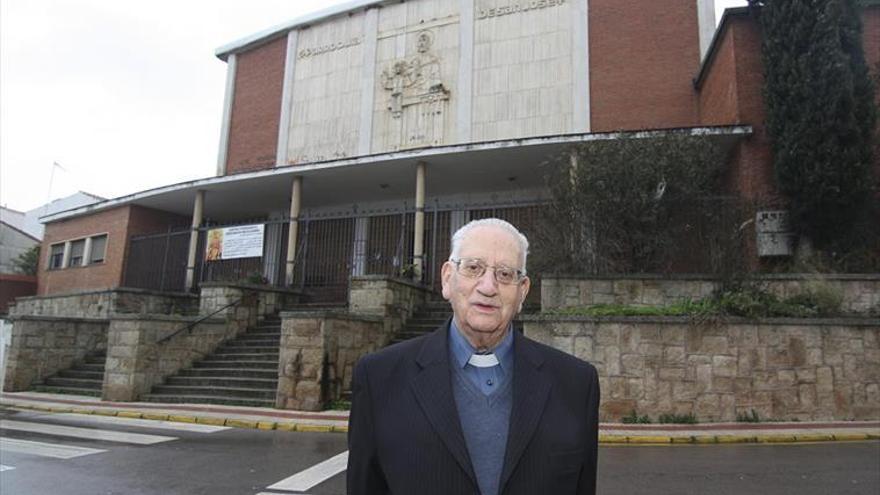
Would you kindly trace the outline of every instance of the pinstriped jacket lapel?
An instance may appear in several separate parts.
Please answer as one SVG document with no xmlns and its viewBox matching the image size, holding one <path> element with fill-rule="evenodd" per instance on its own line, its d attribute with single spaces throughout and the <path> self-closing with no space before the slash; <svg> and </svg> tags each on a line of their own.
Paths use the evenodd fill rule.
<svg viewBox="0 0 880 495">
<path fill-rule="evenodd" d="M 410 386 L 423 412 L 444 444 L 476 487 L 476 478 L 468 452 L 452 390 L 449 364 L 448 337 L 449 320 L 444 325 L 432 334 L 425 342 L 416 360 L 422 370 L 410 381 Z"/>
</svg>

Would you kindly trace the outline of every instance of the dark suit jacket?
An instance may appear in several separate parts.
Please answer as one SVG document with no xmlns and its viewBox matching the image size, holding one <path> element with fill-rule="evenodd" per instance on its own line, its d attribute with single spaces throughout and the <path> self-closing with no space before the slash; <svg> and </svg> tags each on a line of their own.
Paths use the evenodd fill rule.
<svg viewBox="0 0 880 495">
<path fill-rule="evenodd" d="M 480 494 L 460 423 L 452 389 L 449 362 L 447 323 L 432 334 L 386 348 L 359 360 L 353 375 L 353 400 L 349 426 L 348 494 L 445 495 Z M 528 339 L 516 332 L 514 342 L 513 404 L 511 413 L 508 440 L 500 486 L 503 495 L 594 494 L 596 482 L 599 388 L 596 370 L 592 365 L 559 351 Z"/>
</svg>

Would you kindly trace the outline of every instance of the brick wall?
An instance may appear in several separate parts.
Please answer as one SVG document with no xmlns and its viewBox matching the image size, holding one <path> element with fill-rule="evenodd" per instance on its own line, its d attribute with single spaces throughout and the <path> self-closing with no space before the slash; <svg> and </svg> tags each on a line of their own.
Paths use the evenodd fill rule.
<svg viewBox="0 0 880 495">
<path fill-rule="evenodd" d="M 697 121 L 696 98 L 691 81 L 700 64 L 698 23 L 696 1 L 662 0 L 648 2 L 637 0 L 591 0 L 589 4 L 589 22 L 591 109 L 592 131 L 598 132 L 622 129 L 668 128 L 694 125 Z"/>
<path fill-rule="evenodd" d="M 38 294 L 43 295 L 76 291 L 115 288 L 121 285 L 129 239 L 133 235 L 165 231 L 168 227 L 189 223 L 185 217 L 138 206 L 124 206 L 47 224 L 45 231 L 38 274 Z M 104 233 L 108 234 L 105 261 L 99 264 L 56 270 L 47 270 L 51 244 Z"/>
<path fill-rule="evenodd" d="M 226 174 L 232 174 L 272 168 L 275 163 L 286 51 L 286 37 L 281 37 L 273 41 L 237 55 L 237 66 L 230 129 L 226 169 Z"/>
</svg>

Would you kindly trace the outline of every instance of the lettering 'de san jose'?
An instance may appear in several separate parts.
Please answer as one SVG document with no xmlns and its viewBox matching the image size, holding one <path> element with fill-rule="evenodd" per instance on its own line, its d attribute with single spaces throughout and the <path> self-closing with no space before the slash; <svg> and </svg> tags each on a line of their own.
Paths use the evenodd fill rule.
<svg viewBox="0 0 880 495">
<path fill-rule="evenodd" d="M 479 9 L 477 19 L 484 19 L 492 17 L 496 17 L 551 7 L 559 6 L 564 4 L 564 0 L 532 0 L 527 1 L 512 3 L 505 6 L 485 9 Z"/>
<path fill-rule="evenodd" d="M 316 47 L 303 49 L 298 51 L 298 58 L 305 58 L 343 49 L 349 47 L 357 45 L 361 43 L 361 37 L 356 37 L 348 40 L 340 41 Z"/>
</svg>

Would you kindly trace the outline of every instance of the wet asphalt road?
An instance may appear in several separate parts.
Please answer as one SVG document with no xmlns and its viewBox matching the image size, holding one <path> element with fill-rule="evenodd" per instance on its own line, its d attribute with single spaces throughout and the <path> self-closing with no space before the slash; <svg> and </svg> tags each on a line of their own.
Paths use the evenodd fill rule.
<svg viewBox="0 0 880 495">
<path fill-rule="evenodd" d="M 307 493 L 311 495 L 339 495 L 345 492 L 344 473 L 338 474 L 304 492 L 286 492 L 266 489 L 271 485 L 345 451 L 345 435 L 232 429 L 207 433 L 92 423 L 89 417 L 70 417 L 34 412 L 0 411 L 0 419 L 45 425 L 61 425 L 100 430 L 169 436 L 175 439 L 149 445 L 135 445 L 88 438 L 67 438 L 53 433 L 0 429 L 1 440 L 38 442 L 106 450 L 70 459 L 55 459 L 0 449 L 0 465 L 14 468 L 0 472 L 0 491 L 3 495 L 32 494 L 94 495 L 99 494 L 208 494 Z M 795 494 L 799 495 L 852 494 L 880 494 L 880 442 L 871 442 L 770 445 L 677 446 L 673 447 L 601 447 L 599 494 Z"/>
</svg>

